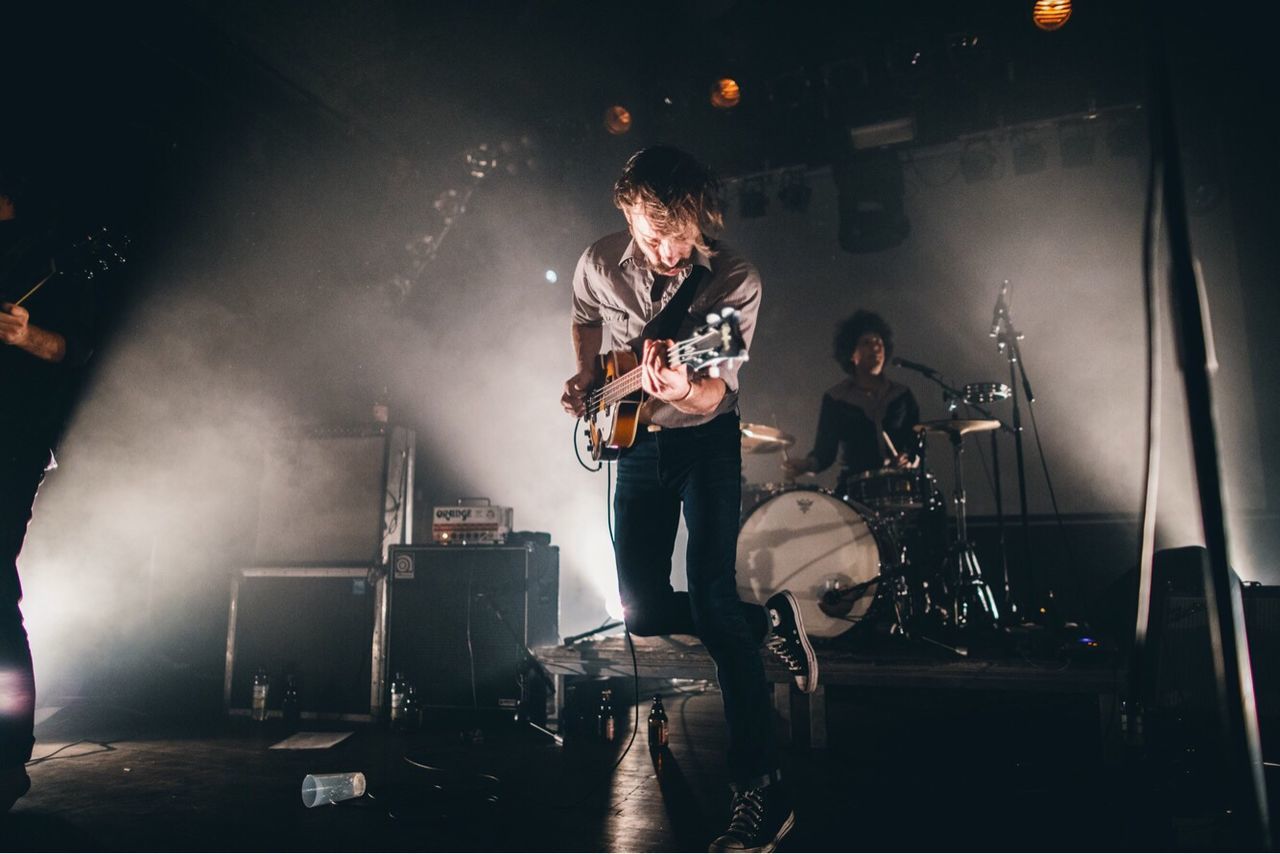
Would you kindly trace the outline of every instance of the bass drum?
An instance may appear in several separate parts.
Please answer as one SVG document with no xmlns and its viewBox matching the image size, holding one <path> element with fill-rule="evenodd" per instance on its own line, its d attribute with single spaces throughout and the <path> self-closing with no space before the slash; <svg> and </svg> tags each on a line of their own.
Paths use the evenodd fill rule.
<svg viewBox="0 0 1280 854">
<path fill-rule="evenodd" d="M 826 490 L 809 487 L 784 488 L 756 505 L 743 520 L 738 540 L 736 569 L 739 594 L 744 601 L 762 604 L 778 590 L 790 590 L 797 602 L 808 636 L 829 639 L 844 633 L 868 616 L 875 603 L 892 591 L 881 591 L 882 557 L 889 553 L 869 523 L 875 515 L 865 507 L 840 499 Z"/>
</svg>

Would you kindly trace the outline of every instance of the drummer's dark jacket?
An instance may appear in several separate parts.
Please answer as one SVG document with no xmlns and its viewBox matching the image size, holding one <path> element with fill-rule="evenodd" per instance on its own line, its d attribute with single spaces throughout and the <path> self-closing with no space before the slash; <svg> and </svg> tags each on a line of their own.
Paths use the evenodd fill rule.
<svg viewBox="0 0 1280 854">
<path fill-rule="evenodd" d="M 822 401 L 816 440 L 810 455 L 817 471 L 825 470 L 833 463 L 839 449 L 843 468 L 849 473 L 881 468 L 892 455 L 881 433 L 887 433 L 899 453 L 915 454 L 917 440 L 912 427 L 919 422 L 919 406 L 911 391 L 905 386 L 891 381 L 883 396 L 877 397 L 860 389 L 849 378 L 825 391 Z"/>
</svg>

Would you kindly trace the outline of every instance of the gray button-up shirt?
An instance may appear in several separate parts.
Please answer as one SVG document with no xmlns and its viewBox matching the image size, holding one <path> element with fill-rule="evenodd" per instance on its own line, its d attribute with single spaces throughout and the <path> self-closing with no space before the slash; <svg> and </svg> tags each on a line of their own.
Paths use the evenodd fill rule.
<svg viewBox="0 0 1280 854">
<path fill-rule="evenodd" d="M 587 248 L 580 258 L 573 279 L 572 323 L 582 326 L 603 326 L 608 335 L 606 346 L 615 349 L 634 347 L 644 328 L 674 296 L 691 268 L 667 280 L 657 300 L 652 299 L 655 277 L 627 230 L 605 236 Z M 748 350 L 754 333 L 761 295 L 761 278 L 752 264 L 720 240 L 710 258 L 695 249 L 691 261 L 708 269 L 711 275 L 703 281 L 674 339 L 683 339 L 704 322 L 706 314 L 727 306 L 740 311 L 739 328 Z M 668 403 L 649 400 L 642 409 L 641 420 L 664 427 L 686 427 L 704 423 L 737 407 L 739 362 L 721 363 L 719 377 L 726 383 L 726 394 L 716 411 L 705 415 L 685 414 Z"/>
</svg>

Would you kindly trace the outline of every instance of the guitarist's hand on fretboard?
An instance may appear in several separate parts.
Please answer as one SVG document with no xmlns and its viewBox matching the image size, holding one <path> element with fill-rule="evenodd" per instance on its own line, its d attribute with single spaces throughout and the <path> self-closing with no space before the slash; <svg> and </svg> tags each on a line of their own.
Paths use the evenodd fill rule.
<svg viewBox="0 0 1280 854">
<path fill-rule="evenodd" d="M 670 340 L 645 340 L 641 368 L 642 389 L 652 397 L 666 402 L 683 412 L 695 414 L 705 414 L 713 411 L 718 407 L 726 392 L 724 381 L 717 378 L 703 378 L 692 372 L 686 364 L 670 365 L 669 353 L 676 343 Z"/>
<path fill-rule="evenodd" d="M 668 349 L 674 345 L 674 340 L 644 340 L 641 362 L 642 370 L 642 388 L 652 397 L 668 402 L 678 401 L 687 398 L 692 390 L 692 378 L 689 374 L 687 366 L 682 365 L 672 366 L 668 359 Z"/>
</svg>

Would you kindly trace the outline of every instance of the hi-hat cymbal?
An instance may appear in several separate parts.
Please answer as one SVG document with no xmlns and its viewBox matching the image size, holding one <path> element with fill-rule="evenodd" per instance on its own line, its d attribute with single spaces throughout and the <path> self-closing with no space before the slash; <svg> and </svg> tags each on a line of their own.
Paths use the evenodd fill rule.
<svg viewBox="0 0 1280 854">
<path fill-rule="evenodd" d="M 769 453 L 779 451 L 783 448 L 792 446 L 795 442 L 794 437 L 775 428 L 764 425 L 748 423 L 742 423 L 741 427 L 742 441 L 741 448 L 744 453 Z"/>
<path fill-rule="evenodd" d="M 1002 422 L 992 419 L 943 419 L 939 420 L 929 421 L 914 425 L 913 429 L 918 432 L 929 432 L 963 436 L 971 433 L 992 431 L 1000 428 Z"/>
</svg>

